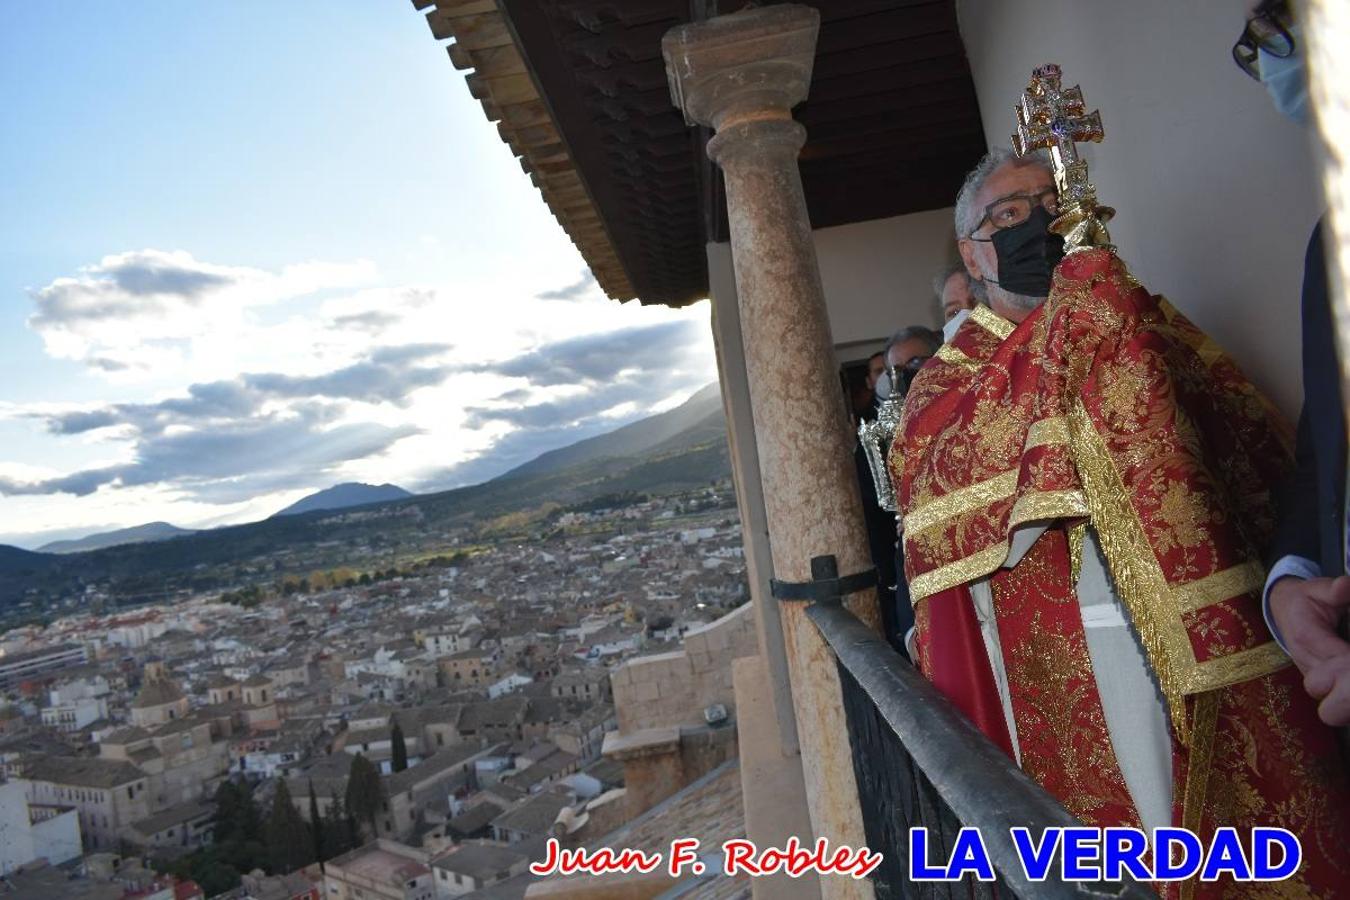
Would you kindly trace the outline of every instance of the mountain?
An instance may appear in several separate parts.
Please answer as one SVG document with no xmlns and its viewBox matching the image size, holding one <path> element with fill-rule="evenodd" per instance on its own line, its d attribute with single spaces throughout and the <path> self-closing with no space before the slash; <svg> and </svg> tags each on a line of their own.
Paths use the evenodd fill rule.
<svg viewBox="0 0 1350 900">
<path fill-rule="evenodd" d="M 393 484 L 372 485 L 361 483 L 343 483 L 312 494 L 277 512 L 273 517 L 295 515 L 322 510 L 332 510 L 405 499 L 415 495 Z"/>
<path fill-rule="evenodd" d="M 660 448 L 671 451 L 725 437 L 724 413 L 718 383 L 712 383 L 699 390 L 679 407 L 632 423 L 607 433 L 547 452 L 497 477 L 494 481 L 498 481 L 555 472 L 574 466 L 606 458 L 632 457 L 656 451 Z"/>
<path fill-rule="evenodd" d="M 711 387 L 700 392 L 680 407 L 547 454 L 489 482 L 435 493 L 411 494 L 393 485 L 345 484 L 317 493 L 262 521 L 193 532 L 168 540 L 125 544 L 58 555 L 0 546 L 0 619 L 22 608 L 35 613 L 96 586 L 111 606 L 124 606 L 192 593 L 233 588 L 288 573 L 304 573 L 397 558 L 414 560 L 447 553 L 447 535 L 472 541 L 491 522 L 498 538 L 521 539 L 506 532 L 515 512 L 536 513 L 545 506 L 561 508 L 615 495 L 667 495 L 699 490 L 731 474 L 719 395 Z M 337 508 L 362 503 L 362 515 L 354 516 Z"/>
<path fill-rule="evenodd" d="M 165 540 L 193 533 L 190 529 L 183 529 L 164 522 L 151 522 L 143 525 L 88 535 L 78 539 L 52 541 L 36 549 L 41 553 L 68 554 L 127 544 Z"/>
<path fill-rule="evenodd" d="M 30 551 L 7 545 L 0 545 L 0 573 L 7 578 L 12 578 L 28 576 L 45 571 L 58 561 L 53 555 Z"/>
</svg>

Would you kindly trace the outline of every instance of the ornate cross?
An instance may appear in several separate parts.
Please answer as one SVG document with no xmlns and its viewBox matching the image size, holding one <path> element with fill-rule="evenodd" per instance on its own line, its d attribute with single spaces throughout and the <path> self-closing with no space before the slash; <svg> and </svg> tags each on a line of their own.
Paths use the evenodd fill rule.
<svg viewBox="0 0 1350 900">
<path fill-rule="evenodd" d="M 1091 246 L 1111 247 L 1105 223 L 1115 212 L 1111 208 L 1097 205 L 1095 188 L 1088 179 L 1086 161 L 1079 157 L 1075 142 L 1084 141 L 1100 142 L 1104 135 L 1099 111 L 1086 112 L 1081 90 L 1078 86 L 1062 88 L 1062 69 L 1053 63 L 1035 68 L 1028 86 L 1016 108 L 1017 130 L 1012 136 L 1013 149 L 1019 157 L 1041 148 L 1050 149 L 1059 197 L 1060 214 L 1050 229 L 1064 236 L 1066 253 Z"/>
</svg>

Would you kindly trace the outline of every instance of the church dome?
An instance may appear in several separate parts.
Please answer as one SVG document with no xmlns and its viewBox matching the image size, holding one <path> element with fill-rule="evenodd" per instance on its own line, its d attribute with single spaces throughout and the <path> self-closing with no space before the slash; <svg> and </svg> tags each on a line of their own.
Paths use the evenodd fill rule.
<svg viewBox="0 0 1350 900">
<path fill-rule="evenodd" d="M 132 709 L 148 709 L 175 703 L 185 699 L 185 695 L 179 686 L 168 678 L 154 678 L 145 682 L 132 705 Z"/>
</svg>

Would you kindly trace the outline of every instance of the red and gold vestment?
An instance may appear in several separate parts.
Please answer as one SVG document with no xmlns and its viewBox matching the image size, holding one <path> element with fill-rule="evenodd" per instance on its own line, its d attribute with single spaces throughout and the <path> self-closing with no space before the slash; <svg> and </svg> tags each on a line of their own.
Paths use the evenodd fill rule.
<svg viewBox="0 0 1350 900">
<path fill-rule="evenodd" d="M 889 457 L 903 522 L 906 574 L 916 609 L 917 665 L 992 740 L 1011 753 L 1011 741 L 970 597 L 969 584 L 989 578 L 1022 768 L 1087 825 L 1139 825 L 1107 731 L 1074 587 L 1086 526 L 1095 532 L 1114 586 L 1168 706 L 1173 738 L 1173 824 L 1193 829 L 1206 839 L 1218 825 L 1287 827 L 1301 838 L 1305 863 L 1290 882 L 1239 886 L 1230 896 L 1333 896 L 1350 884 L 1350 792 L 1334 732 L 1322 725 L 1295 669 L 1269 633 L 1261 613 L 1262 552 L 1273 526 L 1272 494 L 1290 465 L 1290 431 L 1227 356 L 1162 298 L 1143 289 L 1109 249 L 1084 249 L 1060 262 L 1048 300 L 1018 326 L 978 307 L 914 381 Z M 1013 568 L 1003 568 L 1018 529 L 1051 523 Z M 1222 882 L 1166 886 L 1170 896 L 1219 897 L 1234 886 Z"/>
</svg>

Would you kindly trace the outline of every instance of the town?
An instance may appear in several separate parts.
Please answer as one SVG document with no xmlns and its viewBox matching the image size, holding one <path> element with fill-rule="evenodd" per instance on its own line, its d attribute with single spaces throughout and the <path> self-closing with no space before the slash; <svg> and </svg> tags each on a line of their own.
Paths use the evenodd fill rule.
<svg viewBox="0 0 1350 900">
<path fill-rule="evenodd" d="M 745 835 L 734 768 L 738 756 L 730 661 L 755 653 L 756 639 L 732 486 L 723 480 L 684 494 L 594 501 L 498 541 L 464 540 L 420 564 L 369 570 L 356 558 L 341 570 L 246 584 L 172 603 L 89 611 L 11 630 L 0 637 L 0 772 L 0 895 L 82 898 L 407 898 L 523 895 L 550 839 L 578 849 L 640 822 L 654 847 L 691 823 L 657 820 L 673 796 L 706 787 L 720 814 L 699 813 L 710 841 Z"/>
</svg>

